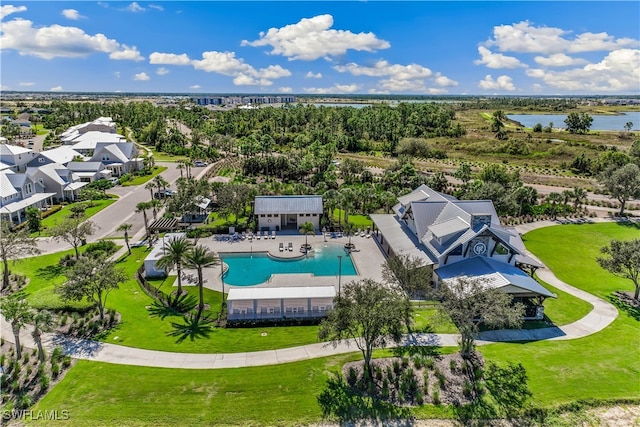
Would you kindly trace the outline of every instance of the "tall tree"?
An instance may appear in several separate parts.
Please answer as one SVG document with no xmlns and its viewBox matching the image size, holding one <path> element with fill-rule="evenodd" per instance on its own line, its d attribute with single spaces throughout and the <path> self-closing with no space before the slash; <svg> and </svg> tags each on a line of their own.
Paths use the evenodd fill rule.
<svg viewBox="0 0 640 427">
<path fill-rule="evenodd" d="M 633 163 L 628 163 L 620 168 L 606 171 L 600 176 L 600 181 L 611 196 L 617 199 L 621 203 L 619 215 L 623 215 L 627 200 L 640 199 L 640 167 Z"/>
<path fill-rule="evenodd" d="M 37 242 L 35 238 L 30 237 L 28 230 L 24 229 L 16 231 L 10 230 L 10 221 L 0 221 L 0 257 L 3 263 L 3 273 L 2 290 L 8 286 L 10 277 L 9 260 L 14 259 L 16 260 L 41 253 L 37 246 Z"/>
<path fill-rule="evenodd" d="M 559 193 L 556 192 L 552 192 L 547 195 L 546 201 L 547 199 L 547 202 L 551 203 L 551 214 L 553 219 L 555 220 L 557 216 L 557 205 L 563 201 L 563 196 Z"/>
<path fill-rule="evenodd" d="M 76 259 L 79 259 L 79 247 L 86 243 L 87 237 L 93 235 L 97 227 L 91 220 L 86 219 L 84 215 L 79 215 L 75 214 L 69 216 L 67 220 L 61 222 L 50 229 L 50 233 L 55 240 L 68 242 L 74 248 Z"/>
<path fill-rule="evenodd" d="M 432 265 L 428 264 L 422 259 L 416 256 L 412 256 L 407 254 L 400 254 L 389 257 L 383 265 L 382 276 L 387 283 L 396 284 L 411 298 L 418 298 L 429 299 L 434 296 L 435 291 L 431 284 L 433 269 Z"/>
<path fill-rule="evenodd" d="M 146 211 L 150 208 L 150 206 L 149 202 L 141 202 L 136 205 L 136 212 L 138 213 L 142 212 L 143 214 L 144 223 L 145 227 L 146 237 L 149 241 L 150 243 L 151 238 L 148 224 L 148 220 Z"/>
<path fill-rule="evenodd" d="M 583 134 L 588 132 L 594 119 L 589 114 L 585 113 L 579 113 L 573 112 L 568 114 L 567 118 L 564 121 L 568 132 L 573 133 Z"/>
<path fill-rule="evenodd" d="M 612 240 L 609 246 L 601 248 L 601 252 L 608 257 L 598 257 L 597 260 L 602 267 L 613 274 L 623 278 L 631 280 L 635 286 L 634 299 L 638 301 L 640 290 L 640 238 L 627 241 L 622 241 Z"/>
<path fill-rule="evenodd" d="M 203 269 L 208 267 L 212 267 L 219 264 L 219 258 L 204 245 L 196 245 L 186 256 L 186 266 L 197 269 L 198 279 L 199 295 L 198 318 L 200 317 L 204 308 L 204 294 L 203 290 L 204 286 Z"/>
<path fill-rule="evenodd" d="M 60 294 L 63 300 L 79 301 L 84 298 L 95 303 L 99 309 L 100 319 L 104 320 L 104 309 L 109 293 L 120 286 L 119 285 L 127 280 L 126 274 L 120 269 L 115 267 L 115 263 L 109 260 L 85 256 L 78 259 L 73 268 L 66 272 L 67 280 L 55 288 L 55 291 Z"/>
<path fill-rule="evenodd" d="M 192 244 L 184 235 L 179 237 L 171 237 L 168 242 L 165 243 L 163 247 L 163 256 L 155 264 L 160 268 L 169 268 L 175 266 L 177 274 L 177 282 L 178 286 L 177 291 L 178 296 L 182 295 L 182 284 L 181 271 L 189 253 L 193 248 Z"/>
<path fill-rule="evenodd" d="M 42 333 L 53 331 L 56 325 L 55 319 L 50 311 L 46 310 L 38 310 L 33 316 L 33 327 L 32 336 L 38 348 L 38 355 L 40 362 L 44 362 L 45 358 L 45 354 L 42 343 Z"/>
<path fill-rule="evenodd" d="M 580 187 L 575 187 L 573 190 L 573 199 L 574 209 L 578 210 L 579 209 L 580 209 L 582 203 L 584 203 L 587 199 L 587 194 L 586 190 Z"/>
<path fill-rule="evenodd" d="M 443 316 L 447 316 L 457 327 L 461 335 L 461 354 L 465 357 L 469 357 L 474 350 L 475 336 L 479 331 L 482 324 L 491 327 L 518 327 L 522 324 L 524 313 L 524 307 L 521 303 L 512 304 L 512 296 L 489 286 L 481 280 L 460 276 L 441 284 L 441 295 L 442 301 L 438 308 Z"/>
<path fill-rule="evenodd" d="M 28 225 L 29 232 L 40 232 L 41 228 L 42 215 L 40 210 L 38 208 L 32 206 L 32 207 L 28 208 L 26 212 L 27 221 Z"/>
<path fill-rule="evenodd" d="M 10 323 L 14 337 L 16 348 L 16 357 L 19 361 L 21 357 L 20 330 L 31 320 L 31 313 L 29 305 L 24 294 L 20 293 L 15 293 L 0 299 L 0 311 L 7 321 Z"/>
<path fill-rule="evenodd" d="M 364 362 L 364 376 L 373 383 L 373 375 L 371 367 L 372 352 L 375 348 L 382 347 L 391 342 L 399 343 L 405 330 L 405 321 L 411 317 L 411 305 L 407 297 L 397 288 L 393 288 L 368 278 L 348 284 L 341 294 L 334 299 L 334 307 L 320 325 L 318 336 L 320 340 L 330 340 L 334 345 L 347 340 L 354 340 L 357 347 L 363 354 Z"/>
<path fill-rule="evenodd" d="M 126 246 L 127 246 L 128 254 L 131 255 L 131 250 L 129 242 L 129 235 L 128 233 L 130 229 L 131 231 L 132 225 L 128 223 L 122 223 L 117 229 L 117 231 L 123 231 L 124 233 L 124 238 Z"/>
<path fill-rule="evenodd" d="M 150 200 L 153 200 L 154 198 L 154 188 L 156 188 L 156 186 L 154 182 L 152 181 L 148 181 L 144 188 L 150 191 Z"/>
</svg>

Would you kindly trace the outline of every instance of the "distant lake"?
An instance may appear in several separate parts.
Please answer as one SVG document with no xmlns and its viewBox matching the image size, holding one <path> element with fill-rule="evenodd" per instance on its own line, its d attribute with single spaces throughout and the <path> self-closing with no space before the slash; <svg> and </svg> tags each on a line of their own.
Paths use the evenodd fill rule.
<svg viewBox="0 0 640 427">
<path fill-rule="evenodd" d="M 619 115 L 591 115 L 593 119 L 591 130 L 623 131 L 625 124 L 629 121 L 633 123 L 633 130 L 640 130 L 640 112 L 634 111 L 632 112 L 623 112 Z M 531 128 L 539 123 L 546 127 L 552 121 L 554 128 L 566 128 L 564 121 L 568 115 L 556 114 L 518 114 L 516 115 L 507 115 L 509 119 L 519 122 L 525 127 Z"/>
</svg>

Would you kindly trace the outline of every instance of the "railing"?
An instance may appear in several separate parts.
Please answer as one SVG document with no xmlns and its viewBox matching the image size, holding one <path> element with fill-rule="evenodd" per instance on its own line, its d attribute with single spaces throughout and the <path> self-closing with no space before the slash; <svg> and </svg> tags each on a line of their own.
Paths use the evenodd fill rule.
<svg viewBox="0 0 640 427">
<path fill-rule="evenodd" d="M 136 273 L 137 282 L 144 291 L 151 297 L 158 300 L 164 304 L 168 304 L 169 300 L 168 295 L 161 291 L 156 288 L 147 281 L 144 276 L 144 266 L 140 266 Z"/>
</svg>

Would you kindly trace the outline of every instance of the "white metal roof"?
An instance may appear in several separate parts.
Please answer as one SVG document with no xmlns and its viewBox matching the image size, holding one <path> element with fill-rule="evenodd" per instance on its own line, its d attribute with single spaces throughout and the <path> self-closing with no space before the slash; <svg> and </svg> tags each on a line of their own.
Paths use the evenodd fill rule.
<svg viewBox="0 0 640 427">
<path fill-rule="evenodd" d="M 334 298 L 336 294 L 335 287 L 331 286 L 320 286 L 316 287 L 285 287 L 263 288 L 250 287 L 236 288 L 231 288 L 228 294 L 227 301 L 254 300 L 279 299 L 293 299 L 316 298 Z"/>
<path fill-rule="evenodd" d="M 400 222 L 394 215 L 372 214 L 370 217 L 374 224 L 382 233 L 388 244 L 396 255 L 404 254 L 424 260 L 429 266 L 435 262 L 429 256 L 421 247 L 422 245 L 409 229 Z"/>
<path fill-rule="evenodd" d="M 323 214 L 323 209 L 322 196 L 318 195 L 305 195 L 301 196 L 259 196 L 255 198 L 255 214 L 304 214 L 308 213 Z"/>
<path fill-rule="evenodd" d="M 37 193 L 25 199 L 8 204 L 1 208 L 0 212 L 5 213 L 13 213 L 29 207 L 48 198 L 56 196 L 56 193 Z"/>
</svg>

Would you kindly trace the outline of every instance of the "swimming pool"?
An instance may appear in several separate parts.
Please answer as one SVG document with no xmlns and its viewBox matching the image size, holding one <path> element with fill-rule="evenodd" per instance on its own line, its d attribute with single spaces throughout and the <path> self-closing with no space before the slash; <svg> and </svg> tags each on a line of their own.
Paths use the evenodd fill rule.
<svg viewBox="0 0 640 427">
<path fill-rule="evenodd" d="M 225 284 L 239 286 L 251 286 L 266 282 L 274 274 L 287 274 L 310 273 L 316 276 L 338 276 L 340 268 L 340 262 L 338 256 L 342 255 L 341 268 L 342 276 L 357 275 L 356 269 L 350 256 L 341 245 L 326 244 L 321 246 L 313 246 L 313 252 L 306 257 L 294 259 L 284 259 L 274 258 L 265 253 L 220 253 L 221 260 L 229 266 L 223 277 Z"/>
</svg>

